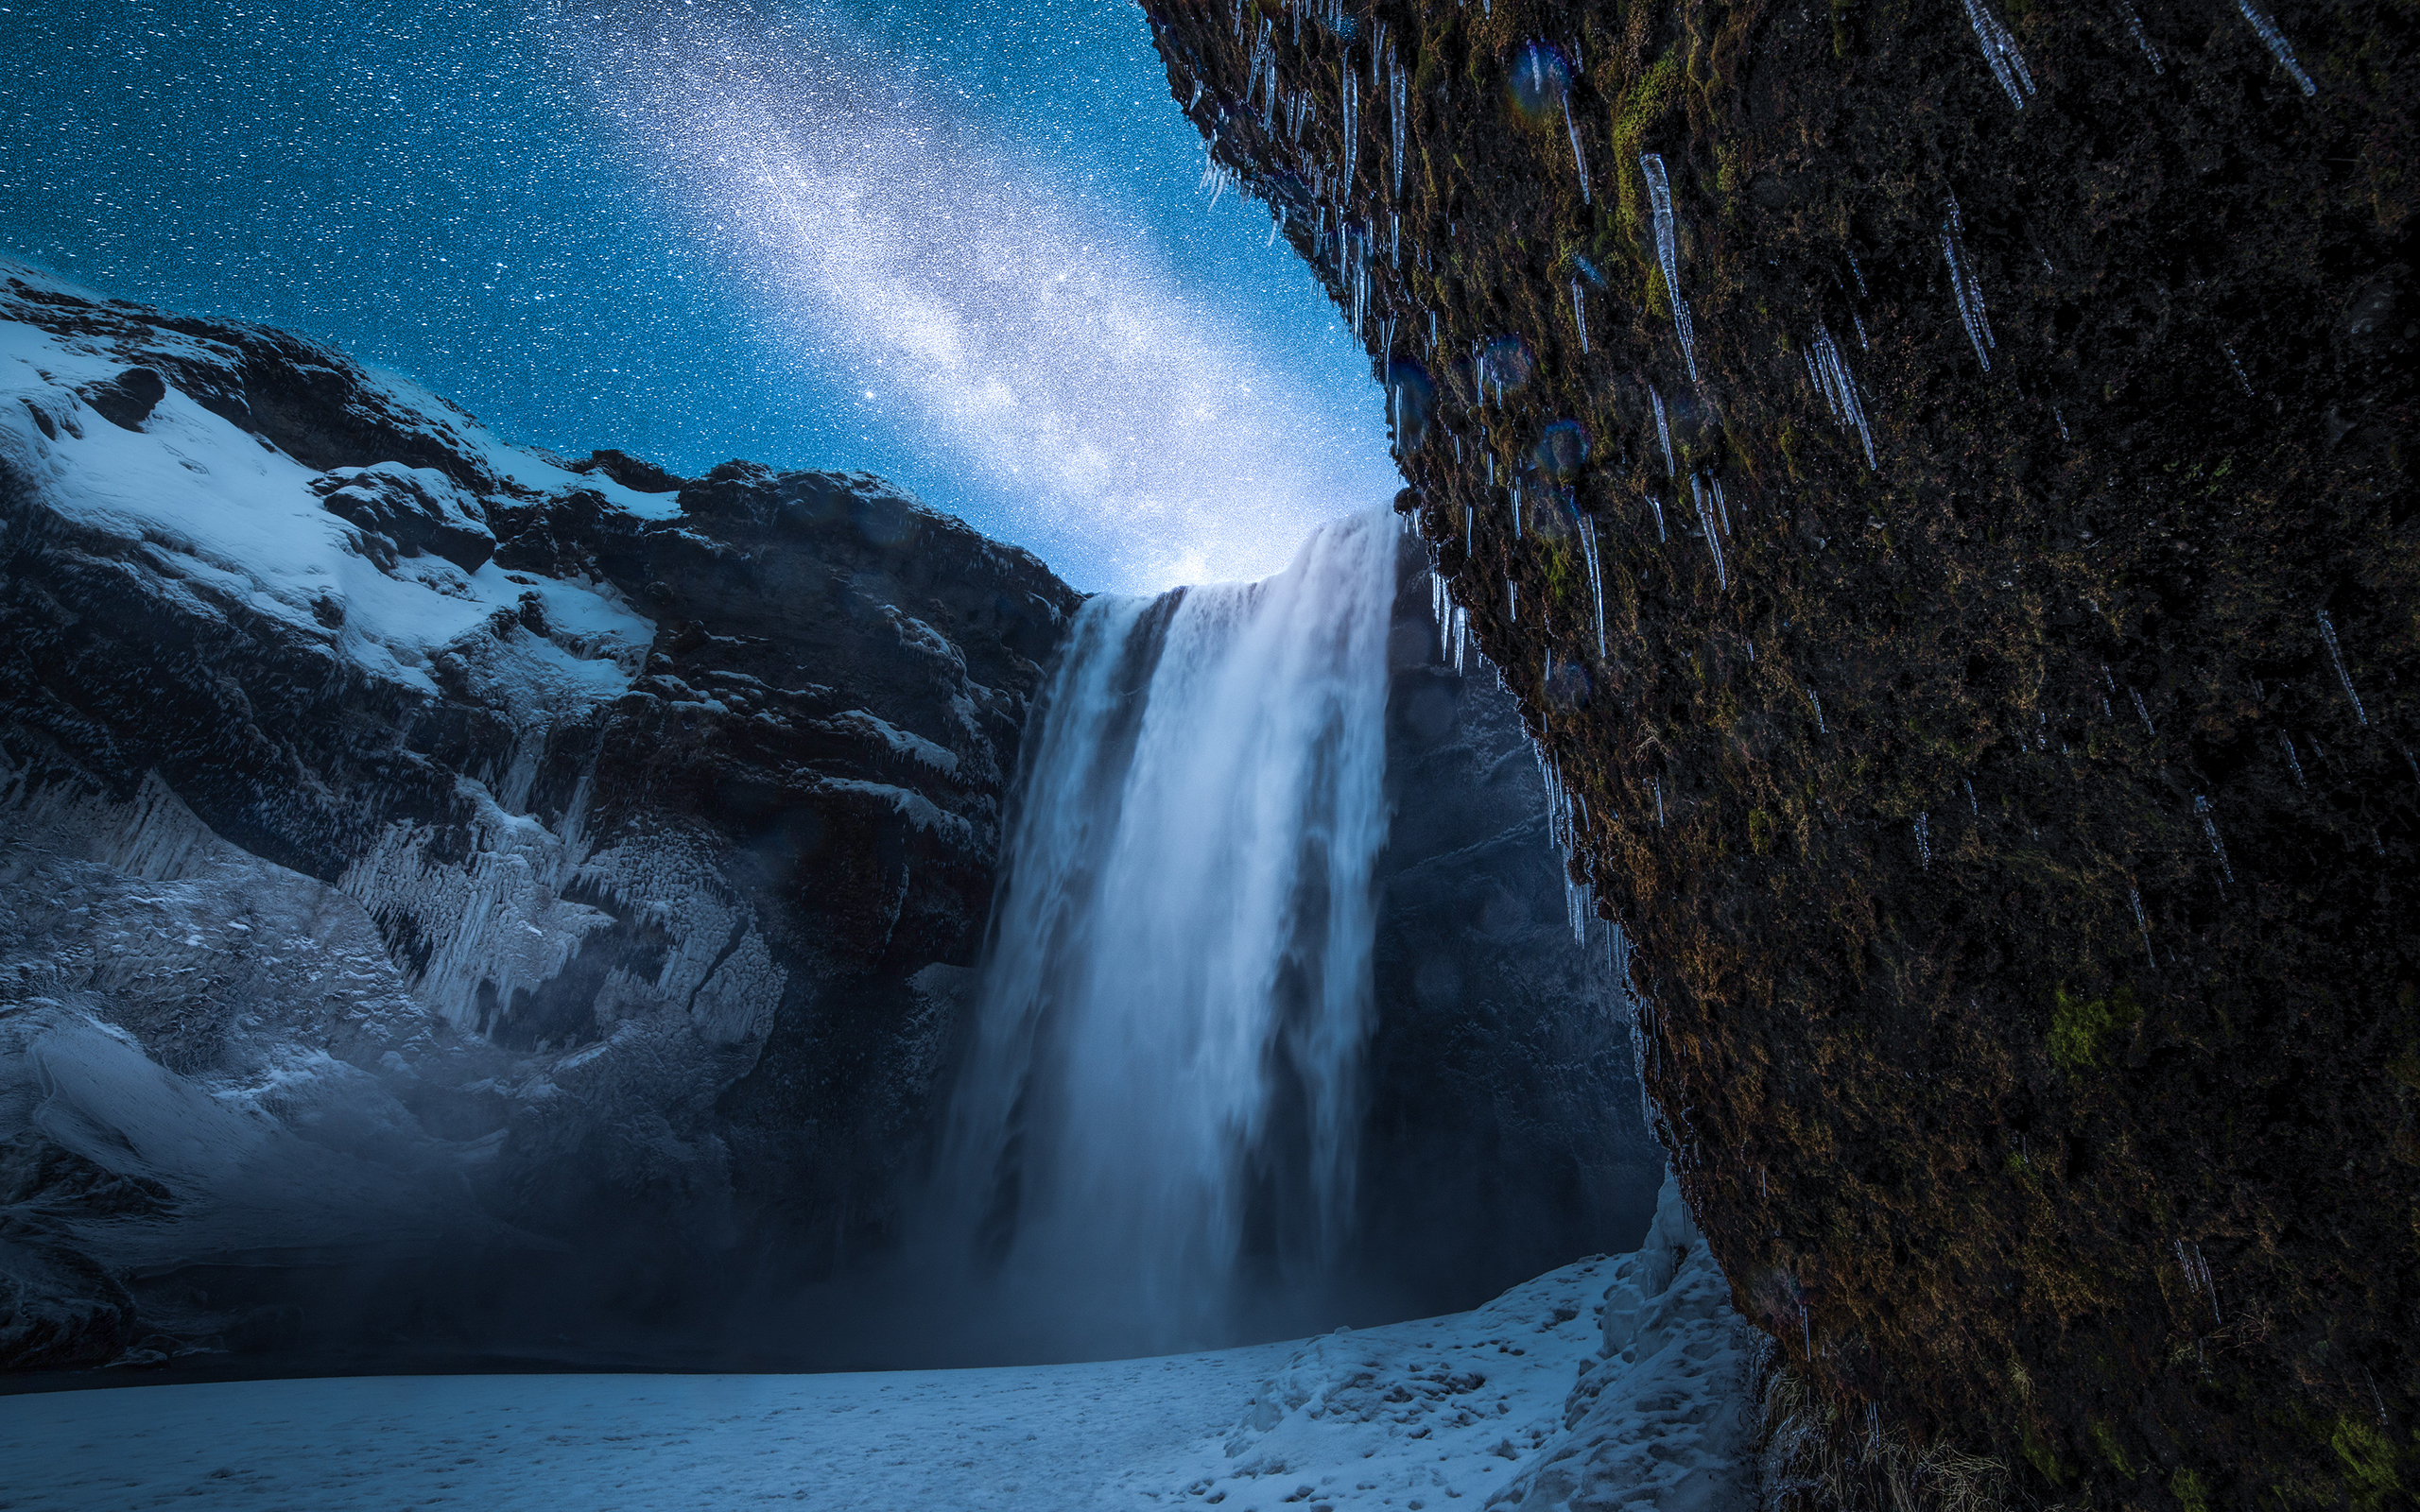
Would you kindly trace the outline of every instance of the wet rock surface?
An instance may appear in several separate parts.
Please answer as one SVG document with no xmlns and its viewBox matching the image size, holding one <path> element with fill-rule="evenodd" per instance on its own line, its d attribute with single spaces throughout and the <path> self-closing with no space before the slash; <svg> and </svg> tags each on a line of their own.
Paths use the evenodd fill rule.
<svg viewBox="0 0 2420 1512">
<path fill-rule="evenodd" d="M 2414 678 L 2409 166 L 2414 88 L 2409 19 L 2385 5 L 2113 9 L 1383 4 L 1308 12 L 1176 2 L 1148 6 L 1176 98 L 1329 285 L 1395 392 L 1407 499 L 1477 634 L 1586 807 L 1586 870 L 1642 949 L 1634 979 L 1663 1139 L 1742 1311 L 1772 1334 L 1838 1430 L 1833 1486 L 1885 1496 L 1885 1440 L 1997 1460 L 2022 1496 L 2147 1506 L 2379 1504 L 2420 1482 L 2420 1244 L 2411 1199 L 2420 1164 L 2420 971 L 2410 924 L 2420 799 Z"/>
</svg>

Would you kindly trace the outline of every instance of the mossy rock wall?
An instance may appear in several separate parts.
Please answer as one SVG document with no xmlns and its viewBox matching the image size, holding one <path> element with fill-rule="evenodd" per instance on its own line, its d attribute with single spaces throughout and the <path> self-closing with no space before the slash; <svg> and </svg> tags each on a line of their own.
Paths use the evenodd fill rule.
<svg viewBox="0 0 2420 1512">
<path fill-rule="evenodd" d="M 1743 1309 L 1851 1421 L 2001 1459 L 2026 1499 L 2168 1508 L 2410 1505 L 2420 1486 L 2420 591 L 2410 472 L 2420 296 L 2412 264 L 2414 13 L 2408 4 L 2182 0 L 1792 0 L 1283 4 L 1150 0 L 1172 89 L 1220 160 L 1272 206 L 1370 345 L 1374 373 L 1426 377 L 1398 389 L 1406 493 L 1443 575 L 1582 805 L 1578 866 L 1631 936 L 1659 1128 Z M 1660 269 L 1647 153 L 1665 165 L 1694 371 Z"/>
</svg>

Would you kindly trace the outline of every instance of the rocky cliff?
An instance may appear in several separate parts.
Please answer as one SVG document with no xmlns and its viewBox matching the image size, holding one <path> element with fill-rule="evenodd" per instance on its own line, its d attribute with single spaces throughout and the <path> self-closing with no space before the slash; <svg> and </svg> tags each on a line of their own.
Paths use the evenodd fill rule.
<svg viewBox="0 0 2420 1512">
<path fill-rule="evenodd" d="M 2420 1482 L 2420 946 L 2411 928 L 2420 781 L 2412 506 L 2411 24 L 2384 4 L 1850 5 L 1149 0 L 1172 88 L 1225 172 L 1266 200 L 1364 340 L 1390 392 L 1410 511 L 1576 800 L 1581 873 L 1642 948 L 1634 979 L 1661 1134 L 1739 1305 L 1784 1351 L 1824 1475 L 1776 1481 L 1783 1493 L 1953 1500 L 1979 1489 L 2118 1506 L 2390 1505 Z"/>
<path fill-rule="evenodd" d="M 266 1350 L 336 1337 L 449 1349 L 532 1348 L 564 1331 L 710 1321 L 761 1274 L 810 1275 L 880 1236 L 895 1169 L 923 1127 L 963 974 L 978 948 L 1025 704 L 1078 596 L 1043 566 L 861 473 L 780 472 L 738 462 L 684 481 L 611 451 L 576 462 L 507 446 L 443 402 L 286 334 L 109 302 L 12 266 L 0 296 L 0 1364 L 67 1366 L 206 1338 Z"/>
</svg>

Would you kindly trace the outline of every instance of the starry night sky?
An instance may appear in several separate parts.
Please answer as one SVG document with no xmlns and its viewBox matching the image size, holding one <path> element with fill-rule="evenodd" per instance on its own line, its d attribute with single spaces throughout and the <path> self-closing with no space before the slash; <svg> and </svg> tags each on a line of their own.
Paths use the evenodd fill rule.
<svg viewBox="0 0 2420 1512">
<path fill-rule="evenodd" d="M 1079 587 L 1132 590 L 1274 571 L 1316 521 L 1379 505 L 1393 489 L 1380 394 L 1362 353 L 1257 206 L 1200 189 L 1201 145 L 1167 92 L 1140 9 L 1128 0 L 1053 0 L 1016 6 L 667 0 L 565 5 L 301 0 L 6 0 L 0 26 L 0 247 L 119 297 L 295 327 L 419 379 L 516 439 L 573 454 L 614 444 L 692 474 L 726 458 L 879 471 L 982 529 L 1030 546 Z"/>
</svg>

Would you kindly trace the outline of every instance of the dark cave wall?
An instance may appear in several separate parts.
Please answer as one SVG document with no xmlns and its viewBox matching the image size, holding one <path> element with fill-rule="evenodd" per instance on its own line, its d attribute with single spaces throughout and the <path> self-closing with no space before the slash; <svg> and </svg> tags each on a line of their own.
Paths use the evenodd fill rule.
<svg viewBox="0 0 2420 1512">
<path fill-rule="evenodd" d="M 2026 65 L 2015 109 L 1960 6 L 1385 4 L 1341 8 L 1148 4 L 1177 99 L 1349 310 L 1364 267 L 1374 371 L 1430 383 L 1398 387 L 1408 508 L 1587 812 L 1584 869 L 1634 936 L 1662 1134 L 1740 1305 L 1844 1417 L 2001 1459 L 2026 1496 L 2135 1505 L 2383 1505 L 2420 1485 L 2420 962 L 2411 923 L 2420 775 L 2412 508 L 2411 12 L 2383 4 L 2288 4 L 2273 13 L 2309 94 L 2232 5 L 1991 6 Z M 1666 163 L 1696 373 L 1676 341 L 1640 153 Z M 1570 62 L 1568 96 L 1525 119 L 1511 86 L 1533 41 Z M 1809 369 L 1829 345 L 1870 426 L 1874 460 Z M 1405 168 L 1395 189 L 1388 59 L 1400 65 Z M 1481 402 L 1469 358 L 1499 337 L 1498 378 Z M 1601 552 L 1603 655 L 1580 531 Z"/>
</svg>

